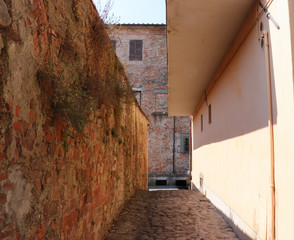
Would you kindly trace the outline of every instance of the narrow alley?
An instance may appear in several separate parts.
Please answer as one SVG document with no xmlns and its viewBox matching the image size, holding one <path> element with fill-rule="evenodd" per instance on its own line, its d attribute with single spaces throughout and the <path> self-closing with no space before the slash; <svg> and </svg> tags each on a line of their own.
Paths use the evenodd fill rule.
<svg viewBox="0 0 294 240">
<path fill-rule="evenodd" d="M 106 240 L 161 240 L 165 239 L 172 240 L 188 240 L 192 239 L 203 240 L 224 239 L 229 240 L 238 239 L 236 235 L 231 228 L 219 214 L 214 206 L 198 191 L 179 190 L 177 191 L 168 190 L 166 191 L 137 191 L 122 211 L 118 219 L 113 225 L 105 239 Z"/>
</svg>

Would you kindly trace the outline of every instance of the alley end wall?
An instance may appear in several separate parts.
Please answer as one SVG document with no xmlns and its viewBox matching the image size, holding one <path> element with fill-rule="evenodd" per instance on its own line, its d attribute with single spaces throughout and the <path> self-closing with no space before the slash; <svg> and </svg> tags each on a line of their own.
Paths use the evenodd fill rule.
<svg viewBox="0 0 294 240">
<path fill-rule="evenodd" d="M 125 201 L 131 197 L 136 189 L 147 189 L 148 129 L 148 120 L 137 104 L 121 64 L 117 58 L 104 26 L 91 0 L 27 0 L 0 0 L 0 46 L 1 50 L 0 63 L 0 239 L 102 239 L 113 219 L 117 216 Z"/>
<path fill-rule="evenodd" d="M 117 55 L 123 64 L 133 89 L 136 94 L 137 100 L 150 121 L 148 154 L 149 160 L 148 170 L 149 178 L 149 184 L 154 185 L 158 179 L 165 181 L 167 185 L 174 185 L 177 179 L 187 180 L 189 171 L 189 159 L 190 117 L 172 117 L 168 116 L 168 87 L 167 64 L 167 46 L 166 25 L 160 24 L 124 24 L 117 26 L 109 26 L 110 35 L 116 50 Z"/>
</svg>

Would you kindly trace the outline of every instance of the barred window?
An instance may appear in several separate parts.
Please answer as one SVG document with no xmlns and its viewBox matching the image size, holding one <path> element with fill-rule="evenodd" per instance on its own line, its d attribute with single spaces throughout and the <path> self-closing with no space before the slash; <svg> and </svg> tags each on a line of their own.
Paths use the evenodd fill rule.
<svg viewBox="0 0 294 240">
<path fill-rule="evenodd" d="M 180 145 L 180 152 L 183 153 L 187 153 L 185 154 L 189 153 L 190 149 L 190 145 L 189 134 L 181 134 Z"/>
</svg>

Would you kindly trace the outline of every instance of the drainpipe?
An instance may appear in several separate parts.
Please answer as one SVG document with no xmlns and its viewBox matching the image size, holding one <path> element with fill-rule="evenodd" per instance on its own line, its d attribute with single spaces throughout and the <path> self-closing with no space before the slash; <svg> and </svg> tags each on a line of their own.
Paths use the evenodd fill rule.
<svg viewBox="0 0 294 240">
<path fill-rule="evenodd" d="M 271 75 L 270 54 L 269 43 L 268 32 L 264 31 L 265 44 L 266 48 L 266 57 L 267 71 L 268 91 L 269 112 L 269 122 L 270 138 L 271 158 L 271 191 L 272 211 L 272 239 L 275 240 L 275 211 L 275 203 L 276 205 L 275 198 L 275 165 L 274 146 L 274 142 L 273 121 L 273 109 L 272 92 Z"/>
<path fill-rule="evenodd" d="M 175 168 L 175 131 L 176 121 L 176 117 L 173 117 L 173 174 L 174 174 L 176 173 Z"/>
</svg>

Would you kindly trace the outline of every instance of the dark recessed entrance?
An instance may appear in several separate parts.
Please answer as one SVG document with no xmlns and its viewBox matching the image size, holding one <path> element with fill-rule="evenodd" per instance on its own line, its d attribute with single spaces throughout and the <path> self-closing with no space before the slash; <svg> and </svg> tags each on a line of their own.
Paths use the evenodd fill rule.
<svg viewBox="0 0 294 240">
<path fill-rule="evenodd" d="M 181 186 L 182 187 L 187 185 L 187 181 L 185 180 L 176 180 L 175 184 L 176 182 L 176 186 Z"/>
<path fill-rule="evenodd" d="M 166 186 L 167 184 L 167 180 L 156 180 L 156 186 Z"/>
</svg>

